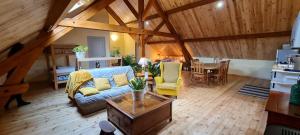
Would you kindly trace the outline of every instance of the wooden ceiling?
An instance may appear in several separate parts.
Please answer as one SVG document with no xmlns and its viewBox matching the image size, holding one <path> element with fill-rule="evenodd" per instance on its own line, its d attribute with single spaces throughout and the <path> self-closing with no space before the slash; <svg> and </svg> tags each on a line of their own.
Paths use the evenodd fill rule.
<svg viewBox="0 0 300 135">
<path fill-rule="evenodd" d="M 24 39 L 27 37 L 33 38 L 29 35 L 34 35 L 36 34 L 33 34 L 38 32 L 43 28 L 46 21 L 47 15 L 51 6 L 54 3 L 50 0 L 6 0 L 0 2 L 0 52 L 5 49 L 9 47 L 11 45 Z"/>
<path fill-rule="evenodd" d="M 169 15 L 169 19 L 176 31 L 184 39 L 206 38 L 215 37 L 232 36 L 249 34 L 281 32 L 289 33 L 292 27 L 295 18 L 300 10 L 300 0 L 224 0 L 224 7 L 220 9 L 216 8 L 216 3 L 211 0 L 159 0 L 161 6 Z M 248 39 L 240 38 L 242 39 L 215 41 L 200 41 L 185 42 L 185 45 L 193 56 L 223 57 L 245 59 L 263 59 L 270 60 L 274 59 L 276 50 L 284 43 L 289 42 L 289 34 L 270 37 L 259 37 Z M 202 1 L 210 3 L 186 10 L 177 12 L 174 9 L 187 5 L 193 5 L 193 3 L 201 2 Z M 149 24 L 146 28 L 152 30 L 158 25 L 161 20 L 161 18 L 153 17 L 157 19 L 148 20 Z M 148 41 L 162 45 L 160 41 L 166 41 L 173 40 L 170 38 L 155 36 Z M 119 15 L 121 16 L 125 15 L 123 11 L 127 10 L 125 5 L 124 7 L 118 7 Z M 129 0 L 132 5 L 137 9 L 137 0 Z M 134 16 L 125 21 L 130 22 L 135 21 Z M 157 14 L 156 10 L 151 10 L 149 15 Z M 160 31 L 168 32 L 165 26 Z M 167 46 L 171 46 L 169 42 Z M 173 47 L 177 46 L 175 43 Z"/>
<path fill-rule="evenodd" d="M 296 16 L 300 9 L 300 0 L 224 0 L 224 7 L 219 9 L 215 7 L 218 0 L 157 0 L 161 8 L 166 13 L 171 24 L 175 29 L 176 33 L 186 42 L 184 44 L 192 56 L 204 56 L 213 57 L 215 56 L 222 57 L 248 59 L 263 59 L 270 60 L 274 59 L 276 50 L 283 43 L 289 42 L 289 34 L 271 37 L 259 37 L 244 39 L 245 38 L 230 40 L 219 40 L 215 37 L 228 37 L 242 35 L 261 33 L 286 32 L 290 31 Z M 7 0 L 0 3 L 0 52 L 13 44 L 27 38 L 35 38 L 32 35 L 41 31 L 46 21 L 47 15 L 55 0 L 22 0 L 18 1 L 12 0 Z M 115 13 L 120 17 L 123 22 L 127 23 L 137 21 L 136 14 L 132 13 L 132 10 L 138 11 L 138 0 L 115 0 L 110 6 Z M 145 18 L 149 24 L 144 27 L 148 30 L 155 30 L 163 20 L 161 19 L 152 5 L 147 13 Z M 155 46 L 162 45 L 172 48 L 176 48 L 180 50 L 180 46 L 172 42 L 165 45 L 164 41 L 175 41 L 172 37 L 153 36 L 147 40 L 153 43 L 162 42 Z M 170 33 L 170 31 L 164 23 L 158 32 Z M 210 38 L 213 37 L 218 41 L 209 41 L 191 40 L 189 39 Z M 138 24 L 131 23 L 126 26 L 138 28 Z M 145 0 L 144 8 L 146 8 L 149 0 Z M 148 44 L 155 49 L 160 47 L 154 47 L 155 44 Z M 178 55 L 182 55 L 180 52 Z M 133 7 L 128 6 L 129 4 Z M 168 51 L 168 49 L 163 50 Z"/>
</svg>

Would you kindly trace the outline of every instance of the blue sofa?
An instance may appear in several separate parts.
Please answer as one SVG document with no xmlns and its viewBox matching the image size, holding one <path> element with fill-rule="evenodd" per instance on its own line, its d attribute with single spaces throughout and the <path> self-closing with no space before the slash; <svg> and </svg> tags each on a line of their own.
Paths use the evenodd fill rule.
<svg viewBox="0 0 300 135">
<path fill-rule="evenodd" d="M 117 87 L 114 81 L 112 76 L 115 75 L 127 73 L 128 80 L 130 80 L 134 77 L 134 73 L 131 67 L 129 66 L 122 66 L 122 67 L 102 68 L 97 69 L 93 69 L 87 70 L 92 74 L 93 78 L 108 78 L 111 85 L 111 89 L 106 90 L 102 91 L 97 94 L 89 96 L 85 96 L 79 92 L 76 93 L 74 97 L 80 112 L 83 114 L 88 114 L 105 108 L 106 104 L 105 99 L 121 95 L 127 93 L 131 91 L 131 88 L 127 85 L 119 87 Z M 93 80 L 91 80 L 80 87 L 95 87 L 94 84 Z"/>
</svg>

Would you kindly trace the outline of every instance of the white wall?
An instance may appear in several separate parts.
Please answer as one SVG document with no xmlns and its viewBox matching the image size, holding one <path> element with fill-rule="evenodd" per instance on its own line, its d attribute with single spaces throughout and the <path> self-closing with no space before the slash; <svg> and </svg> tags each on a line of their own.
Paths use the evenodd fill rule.
<svg viewBox="0 0 300 135">
<path fill-rule="evenodd" d="M 260 60 L 255 60 L 237 59 L 230 59 L 229 74 L 231 74 L 243 76 L 247 76 L 257 78 L 266 79 L 270 80 L 271 78 L 271 73 L 272 67 L 275 62 L 276 61 Z M 196 57 L 194 58 L 198 59 L 203 62 L 213 62 L 213 58 L 201 57 Z"/>
</svg>

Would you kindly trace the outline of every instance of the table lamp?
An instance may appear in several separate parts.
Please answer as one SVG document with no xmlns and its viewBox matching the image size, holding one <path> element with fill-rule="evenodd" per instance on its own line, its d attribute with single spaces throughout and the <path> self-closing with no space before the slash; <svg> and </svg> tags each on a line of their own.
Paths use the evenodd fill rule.
<svg viewBox="0 0 300 135">
<path fill-rule="evenodd" d="M 144 73 L 144 75 L 147 79 L 148 75 L 148 72 L 146 72 L 146 68 L 144 68 L 148 65 L 148 61 L 150 61 L 146 58 L 142 57 L 142 59 L 141 57 L 138 63 L 140 65 L 142 65 L 142 73 Z"/>
</svg>

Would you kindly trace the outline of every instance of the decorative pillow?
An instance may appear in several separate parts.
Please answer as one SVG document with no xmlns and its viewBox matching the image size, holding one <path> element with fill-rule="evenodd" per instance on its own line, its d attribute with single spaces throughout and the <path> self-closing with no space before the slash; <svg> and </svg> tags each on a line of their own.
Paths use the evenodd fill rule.
<svg viewBox="0 0 300 135">
<path fill-rule="evenodd" d="M 164 62 L 163 65 L 164 70 L 163 71 L 163 76 L 164 82 L 171 83 L 176 83 L 178 79 L 179 73 L 179 71 L 180 63 L 170 62 Z"/>
<path fill-rule="evenodd" d="M 127 75 L 125 74 L 121 74 L 117 75 L 113 75 L 113 78 L 115 82 L 118 87 L 125 85 L 129 84 L 128 83 Z"/>
<path fill-rule="evenodd" d="M 85 96 L 90 96 L 91 95 L 98 94 L 99 91 L 95 88 L 91 87 L 83 87 L 85 88 L 80 88 L 79 91 L 80 92 Z"/>
<path fill-rule="evenodd" d="M 106 78 L 94 78 L 94 82 L 96 89 L 100 91 L 110 89 L 111 87 L 111 86 L 108 79 Z"/>
</svg>

